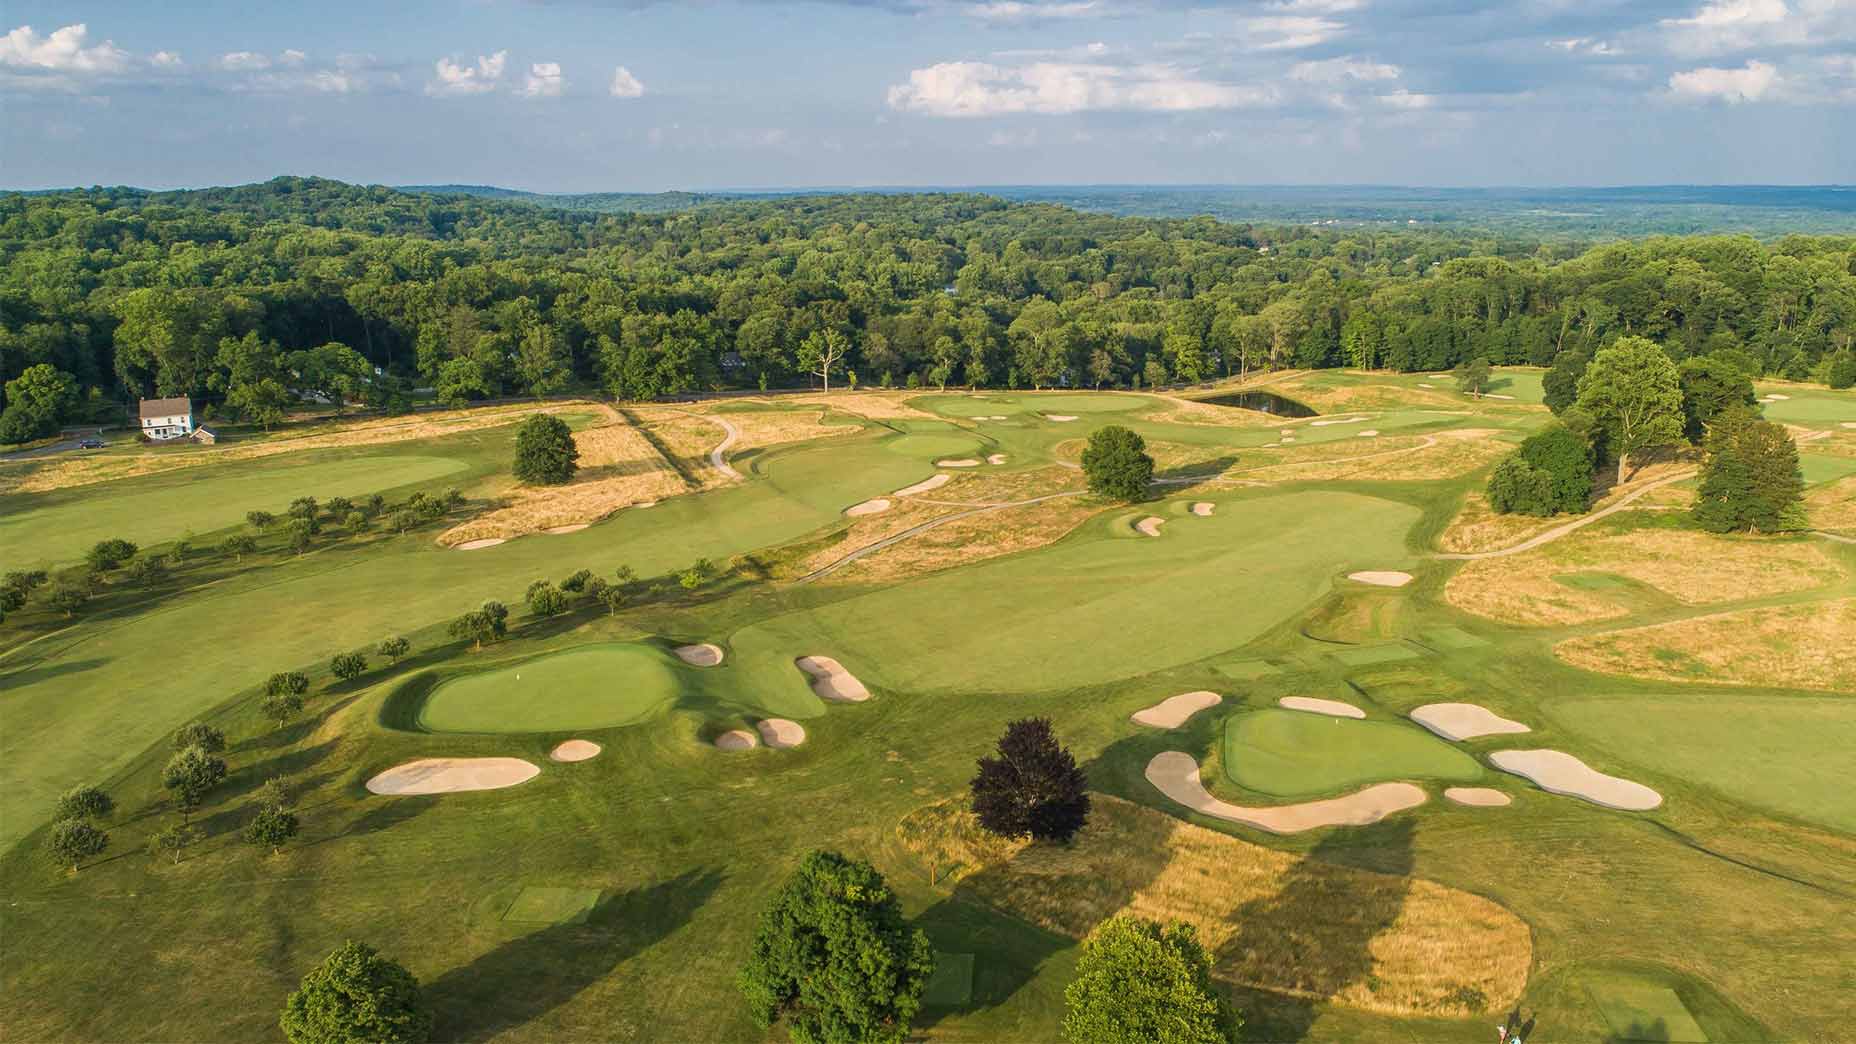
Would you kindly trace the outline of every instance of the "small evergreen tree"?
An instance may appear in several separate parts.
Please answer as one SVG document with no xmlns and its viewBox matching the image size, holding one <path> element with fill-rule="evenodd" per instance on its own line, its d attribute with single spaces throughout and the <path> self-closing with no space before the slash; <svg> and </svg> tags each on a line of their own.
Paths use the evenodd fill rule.
<svg viewBox="0 0 1856 1044">
<path fill-rule="evenodd" d="M 302 980 L 298 989 L 291 994 L 280 1017 L 280 1026 L 289 1044 L 346 1044 L 362 1040 L 376 1044 L 422 1044 L 430 1038 L 432 1018 L 421 997 L 418 981 L 407 969 L 367 945 L 350 941 L 343 944 Z"/>
<path fill-rule="evenodd" d="M 1086 778 L 1071 753 L 1059 744 L 1048 718 L 1028 718 L 1010 722 L 997 745 L 997 754 L 979 759 L 977 774 L 970 783 L 972 808 L 982 828 L 1002 837 L 1067 842 L 1084 825 L 1090 808 Z"/>
<path fill-rule="evenodd" d="M 1074 979 L 1065 990 L 1067 1012 L 1061 1026 L 1069 1044 L 1123 1044 L 1137 1040 L 1146 1044 L 1234 1044 L 1241 1021 L 1211 982 L 1211 962 L 1190 924 L 1176 920 L 1166 924 L 1131 916 L 1117 916 L 1100 925 L 1085 942 Z"/>
<path fill-rule="evenodd" d="M 1144 499 L 1153 475 L 1154 461 L 1145 451 L 1145 442 L 1139 434 L 1123 426 L 1108 425 L 1091 433 L 1081 461 L 1091 492 L 1130 502 Z"/>
<path fill-rule="evenodd" d="M 1697 523 L 1711 532 L 1747 531 L 1773 532 L 1802 526 L 1801 506 L 1804 485 L 1795 443 L 1782 425 L 1758 419 L 1742 407 L 1731 407 L 1717 416 L 1706 441 L 1700 488 L 1691 514 Z"/>
<path fill-rule="evenodd" d="M 556 485 L 569 481 L 578 467 L 578 450 L 569 426 L 559 418 L 548 414 L 535 414 L 526 419 L 518 429 L 516 441 L 516 454 L 513 471 L 518 479 L 529 484 Z"/>
</svg>

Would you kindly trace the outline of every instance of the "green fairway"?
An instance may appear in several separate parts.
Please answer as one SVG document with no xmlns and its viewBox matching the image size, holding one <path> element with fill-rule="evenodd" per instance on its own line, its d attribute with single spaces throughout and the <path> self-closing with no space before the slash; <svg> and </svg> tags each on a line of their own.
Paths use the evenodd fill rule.
<svg viewBox="0 0 1856 1044">
<path fill-rule="evenodd" d="M 1554 721 L 1621 759 L 1713 788 L 1725 796 L 1844 831 L 1856 831 L 1856 801 L 1850 800 L 1849 780 L 1856 777 L 1856 756 L 1849 739 L 1856 734 L 1856 705 L 1844 698 L 1631 696 L 1576 699 L 1549 703 L 1546 712 Z"/>
<path fill-rule="evenodd" d="M 1772 385 L 1760 383 L 1755 386 L 1756 393 L 1761 397 L 1760 409 L 1766 419 L 1822 430 L 1833 428 L 1842 423 L 1856 423 L 1856 390 L 1834 391 L 1827 388 L 1802 385 Z M 1777 394 L 1787 398 L 1766 402 L 1766 396 Z"/>
<path fill-rule="evenodd" d="M 356 498 L 373 492 L 442 479 L 467 469 L 466 461 L 443 456 L 371 453 L 362 455 L 314 451 L 259 459 L 228 466 L 202 465 L 171 472 L 43 494 L 9 496 L 0 501 L 0 546 L 32 550 L 33 560 L 13 559 L 16 565 L 63 562 L 77 558 L 97 541 L 118 536 L 144 546 L 169 541 L 189 532 L 206 532 L 241 523 L 249 510 L 266 510 L 281 515 L 295 497 L 312 496 L 322 500 L 338 495 Z"/>
<path fill-rule="evenodd" d="M 923 1008 L 962 1008 L 972 1001 L 975 955 L 971 953 L 948 953 L 936 952 L 934 970 L 923 990 L 922 1001 Z"/>
<path fill-rule="evenodd" d="M 1673 989 L 1655 984 L 1624 981 L 1591 984 L 1588 988 L 1592 1001 L 1620 1042 L 1666 1042 L 1670 1044 L 1708 1044 L 1709 1039 Z"/>
<path fill-rule="evenodd" d="M 1856 473 L 1856 458 L 1844 457 L 1813 453 L 1800 454 L 1800 466 L 1806 485 L 1814 485 L 1833 481 Z"/>
<path fill-rule="evenodd" d="M 1407 779 L 1431 779 L 1465 782 L 1480 779 L 1484 772 L 1473 757 L 1418 728 L 1399 723 L 1350 719 L 1284 709 L 1271 708 L 1234 716 L 1225 723 L 1222 750 L 1223 771 L 1231 781 L 1253 791 L 1285 798 L 1318 796 L 1371 783 Z"/>
<path fill-rule="evenodd" d="M 417 717 L 419 726 L 432 732 L 546 732 L 613 727 L 640 721 L 674 701 L 679 692 L 677 670 L 666 651 L 643 644 L 611 643 L 558 652 L 493 669 L 463 674 L 442 682 L 426 695 Z"/>
<path fill-rule="evenodd" d="M 769 675 L 797 654 L 824 653 L 839 657 L 866 682 L 905 692 L 1020 691 L 1105 682 L 1203 658 L 1238 647 L 1325 592 L 1333 574 L 1346 568 L 1393 568 L 1409 560 L 1402 541 L 1417 513 L 1403 504 L 1351 494 L 1309 492 L 1223 500 L 1212 517 L 1174 520 L 1161 539 L 1118 539 L 1110 534 L 1111 520 L 1101 518 L 1057 546 L 931 576 L 811 611 L 784 616 L 740 631 L 732 640 L 743 665 Z M 1192 619 L 1190 627 L 1153 626 L 1154 621 Z"/>
<path fill-rule="evenodd" d="M 1329 649 L 1329 655 L 1343 664 L 1350 666 L 1367 666 L 1384 663 L 1415 659 L 1422 655 L 1420 651 L 1408 645 L 1394 643 L 1389 644 Z"/>
<path fill-rule="evenodd" d="M 525 886 L 503 914 L 502 921 L 514 924 L 584 924 L 598 903 L 602 893 L 596 889 L 549 886 Z"/>
</svg>

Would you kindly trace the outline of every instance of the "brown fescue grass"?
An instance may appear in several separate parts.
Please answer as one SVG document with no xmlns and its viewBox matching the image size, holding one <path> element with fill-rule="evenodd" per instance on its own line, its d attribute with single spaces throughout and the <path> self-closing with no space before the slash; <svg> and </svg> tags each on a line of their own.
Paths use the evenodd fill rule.
<svg viewBox="0 0 1856 1044">
<path fill-rule="evenodd" d="M 960 518 L 883 549 L 847 566 L 836 577 L 857 582 L 894 581 L 1053 544 L 1102 509 L 1102 505 L 1086 497 L 1068 497 L 1036 504 L 990 511 Z M 958 511 L 942 507 L 943 512 Z"/>
<path fill-rule="evenodd" d="M 1392 383 L 1370 383 L 1351 386 L 1335 386 L 1327 384 L 1317 374 L 1304 374 L 1269 386 L 1271 392 L 1303 403 L 1324 414 L 1416 408 L 1463 408 L 1463 400 L 1442 390 L 1423 389 Z"/>
<path fill-rule="evenodd" d="M 1512 912 L 1490 900 L 1430 881 L 1358 870 L 1255 845 L 1098 793 L 1088 824 L 1070 846 L 1001 841 L 984 833 L 957 800 L 912 812 L 897 828 L 901 844 L 960 894 L 1065 936 L 1082 939 L 1100 922 L 1118 913 L 1191 922 L 1214 959 L 1214 975 L 1232 983 L 1396 1015 L 1466 1016 L 1504 1009 L 1520 996 L 1533 958 L 1529 928 Z"/>
<path fill-rule="evenodd" d="M 1845 599 L 1737 611 L 1571 639 L 1556 645 L 1556 652 L 1565 662 L 1591 671 L 1670 681 L 1788 687 L 1850 693 L 1856 688 L 1856 599 Z"/>
<path fill-rule="evenodd" d="M 577 432 L 574 439 L 580 452 L 580 467 L 572 481 L 561 486 L 529 487 L 509 482 L 495 507 L 443 533 L 438 542 L 447 546 L 485 538 L 510 538 L 565 525 L 591 524 L 633 504 L 656 501 L 690 491 L 688 487 L 638 429 L 620 419 L 610 424 Z"/>
<path fill-rule="evenodd" d="M 637 409 L 632 412 L 638 423 L 665 452 L 673 469 L 679 471 L 697 488 L 706 488 L 733 482 L 710 465 L 708 454 L 726 438 L 723 430 L 712 421 L 704 417 L 666 409 Z"/>
<path fill-rule="evenodd" d="M 329 422 L 305 432 L 285 431 L 271 436 L 212 447 L 152 447 L 138 453 L 84 457 L 67 456 L 0 467 L 0 492 L 41 492 L 231 461 L 246 460 L 308 450 L 379 444 L 426 439 L 510 424 L 534 413 L 596 413 L 609 418 L 616 416 L 609 405 L 588 400 L 427 412 L 402 417 L 371 417 Z"/>
<path fill-rule="evenodd" d="M 1497 514 L 1492 510 L 1483 494 L 1473 491 L 1466 497 L 1462 507 L 1440 536 L 1438 546 L 1440 550 L 1452 553 L 1480 553 L 1514 546 L 1567 521 L 1565 517 L 1538 518 L 1519 514 Z"/>
<path fill-rule="evenodd" d="M 1152 395 L 1155 407 L 1144 415 L 1144 419 L 1156 422 L 1201 425 L 1205 426 L 1251 428 L 1279 425 L 1282 420 L 1259 411 L 1231 408 L 1182 397 L 1165 395 Z M 1221 393 L 1228 394 L 1234 389 L 1221 389 Z"/>
<path fill-rule="evenodd" d="M 1469 612 L 1518 625 L 1563 625 L 1626 616 L 1631 608 L 1594 591 L 1576 589 L 1555 581 L 1554 576 L 1584 572 L 1615 574 L 1653 588 L 1686 605 L 1698 606 L 1811 589 L 1839 581 L 1846 575 L 1844 568 L 1822 545 L 1784 538 L 1729 537 L 1684 530 L 1602 531 L 1602 523 L 1517 555 L 1472 561 L 1450 579 L 1445 590 L 1447 601 Z"/>
<path fill-rule="evenodd" d="M 1804 501 L 1805 510 L 1812 525 L 1819 529 L 1847 533 L 1856 532 L 1856 474 L 1814 488 L 1808 491 Z"/>
<path fill-rule="evenodd" d="M 908 390 L 860 390 L 853 392 L 835 390 L 828 394 L 793 396 L 781 396 L 780 402 L 823 406 L 869 419 L 910 419 L 943 420 L 939 416 L 909 405 L 907 400 L 931 394 L 965 394 L 960 392 L 941 393 L 930 389 Z"/>
</svg>

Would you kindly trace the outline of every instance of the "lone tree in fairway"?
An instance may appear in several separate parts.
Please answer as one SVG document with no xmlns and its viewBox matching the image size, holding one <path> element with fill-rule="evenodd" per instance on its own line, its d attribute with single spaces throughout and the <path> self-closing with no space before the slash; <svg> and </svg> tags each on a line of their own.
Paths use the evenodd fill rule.
<svg viewBox="0 0 1856 1044">
<path fill-rule="evenodd" d="M 1455 379 L 1460 391 L 1479 399 L 1488 391 L 1493 373 L 1486 357 L 1462 361 L 1453 371 Z"/>
<path fill-rule="evenodd" d="M 997 757 L 981 757 L 971 788 L 972 808 L 982 828 L 1002 837 L 1067 842 L 1085 823 L 1090 807 L 1085 777 L 1070 752 L 1060 745 L 1047 718 L 1029 718 L 1010 722 L 997 747 Z"/>
<path fill-rule="evenodd" d="M 1772 532 L 1803 526 L 1800 507 L 1804 485 L 1795 442 L 1781 425 L 1755 418 L 1749 410 L 1734 406 L 1718 415 L 1708 435 L 1699 491 L 1691 514 L 1697 523 L 1711 532 L 1747 531 Z"/>
<path fill-rule="evenodd" d="M 1233 1044 L 1242 1022 L 1210 982 L 1211 963 L 1192 926 L 1176 919 L 1164 926 L 1154 920 L 1120 915 L 1103 924 L 1085 941 L 1075 977 L 1065 991 L 1067 1011 L 1061 1028 L 1070 1044 L 1122 1044 L 1133 1040 L 1158 1044 Z"/>
<path fill-rule="evenodd" d="M 577 469 L 578 450 L 569 426 L 558 417 L 548 414 L 534 414 L 523 422 L 517 431 L 514 474 L 520 481 L 535 485 L 558 485 L 569 481 Z"/>
<path fill-rule="evenodd" d="M 305 977 L 287 1001 L 279 1020 L 284 1036 L 292 1044 L 343 1044 L 364 1040 L 378 1044 L 422 1044 L 429 1039 L 433 1018 L 421 999 L 418 981 L 407 969 L 367 945 L 350 941 L 343 944 Z"/>
<path fill-rule="evenodd" d="M 1630 455 L 1683 441 L 1683 398 L 1677 369 L 1666 353 L 1654 343 L 1642 337 L 1625 337 L 1598 352 L 1579 381 L 1577 405 L 1588 411 L 1607 435 L 1607 444 L 1618 460 L 1617 480 L 1622 483 L 1625 479 Z"/>
<path fill-rule="evenodd" d="M 770 1026 L 781 1017 L 789 1019 L 791 1039 L 806 1044 L 865 1042 L 897 1044 L 904 1039 L 934 965 L 927 935 L 907 925 L 896 897 L 872 865 L 827 850 L 812 851 L 763 911 L 749 960 L 739 974 L 738 985 L 760 1024 Z"/>
<path fill-rule="evenodd" d="M 410 640 L 403 636 L 398 636 L 381 641 L 377 648 L 378 654 L 388 659 L 395 664 L 410 652 L 411 646 Z"/>
<path fill-rule="evenodd" d="M 69 864 L 73 873 L 77 872 L 82 860 L 99 854 L 106 849 L 109 843 L 109 835 L 86 821 L 74 819 L 59 822 L 54 824 L 47 838 L 48 850 L 62 864 Z"/>
<path fill-rule="evenodd" d="M 1124 501 L 1136 501 L 1144 498 L 1153 475 L 1154 461 L 1145 451 L 1145 443 L 1141 436 L 1128 428 L 1110 424 L 1093 432 L 1081 460 L 1090 491 Z"/>
<path fill-rule="evenodd" d="M 295 814 L 284 808 L 267 805 L 260 808 L 256 817 L 247 823 L 240 836 L 247 842 L 254 845 L 271 847 L 273 855 L 278 854 L 282 845 L 298 834 L 299 824 Z"/>
</svg>

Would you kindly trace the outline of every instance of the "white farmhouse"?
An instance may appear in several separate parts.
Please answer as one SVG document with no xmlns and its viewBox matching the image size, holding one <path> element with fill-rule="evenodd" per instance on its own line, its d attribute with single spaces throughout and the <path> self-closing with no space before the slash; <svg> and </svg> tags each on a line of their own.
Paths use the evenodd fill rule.
<svg viewBox="0 0 1856 1044">
<path fill-rule="evenodd" d="M 194 432 L 194 426 L 191 402 L 187 397 L 141 399 L 139 406 L 140 427 L 143 434 L 152 440 L 161 441 L 188 437 Z"/>
</svg>

